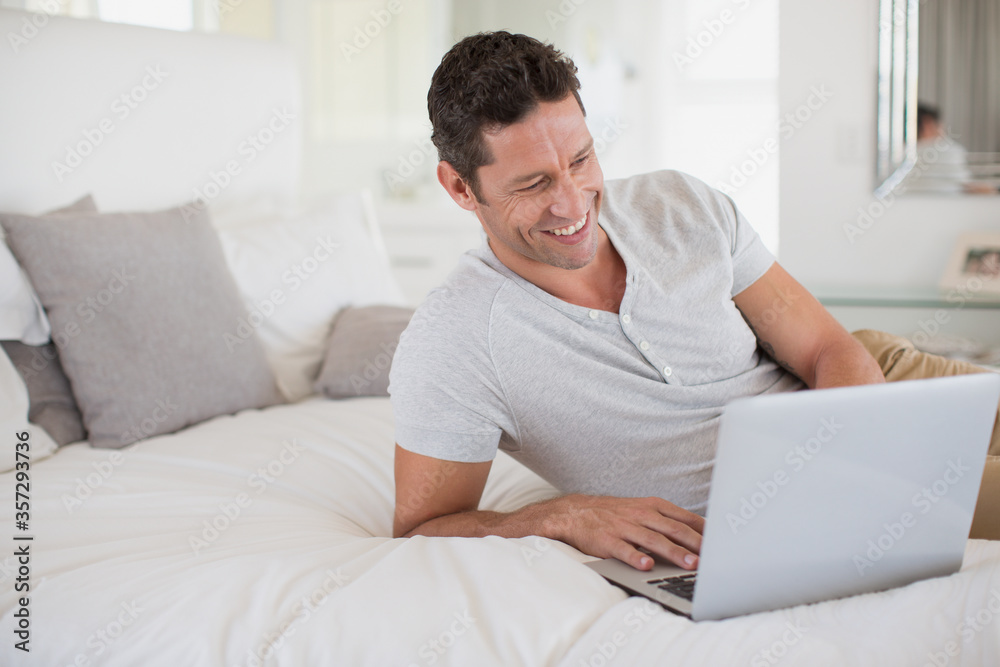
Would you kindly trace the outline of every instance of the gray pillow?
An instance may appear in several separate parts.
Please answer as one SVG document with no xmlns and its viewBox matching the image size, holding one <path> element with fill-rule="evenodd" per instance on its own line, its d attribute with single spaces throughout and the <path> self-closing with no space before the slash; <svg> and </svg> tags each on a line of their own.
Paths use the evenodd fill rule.
<svg viewBox="0 0 1000 667">
<path fill-rule="evenodd" d="M 275 404 L 281 400 L 261 346 L 254 335 L 241 335 L 246 315 L 207 212 L 188 206 L 157 212 L 64 215 L 39 218 L 9 214 L 0 215 L 12 251 L 29 276 L 52 324 L 52 335 L 82 414 L 92 446 L 117 448 L 147 437 L 171 432 L 218 415 Z"/>
<path fill-rule="evenodd" d="M 330 398 L 342 398 L 358 396 L 388 396 L 388 378 L 390 365 L 401 334 L 406 327 L 414 311 L 410 308 L 390 306 L 371 306 L 357 308 L 349 307 L 342 310 L 334 320 L 329 338 L 325 357 L 319 376 L 314 385 L 314 389 Z"/>
<path fill-rule="evenodd" d="M 0 344 L 25 383 L 29 397 L 29 422 L 42 427 L 59 446 L 85 439 L 86 435 L 81 415 L 67 378 L 58 357 L 58 353 L 52 342 L 39 346 L 30 346 L 18 341 L 5 341 Z M 97 207 L 91 195 L 86 195 L 69 206 L 50 212 L 45 216 L 79 213 L 97 213 Z"/>
<path fill-rule="evenodd" d="M 57 215 L 69 213 L 96 213 L 98 210 L 92 195 L 86 194 L 71 204 L 43 215 Z"/>
<path fill-rule="evenodd" d="M 29 422 L 43 428 L 59 446 L 86 439 L 86 435 L 81 414 L 71 390 L 70 383 L 63 370 L 55 346 L 51 343 L 41 346 L 30 346 L 18 341 L 5 341 L 0 344 L 25 382 L 29 398 Z"/>
</svg>

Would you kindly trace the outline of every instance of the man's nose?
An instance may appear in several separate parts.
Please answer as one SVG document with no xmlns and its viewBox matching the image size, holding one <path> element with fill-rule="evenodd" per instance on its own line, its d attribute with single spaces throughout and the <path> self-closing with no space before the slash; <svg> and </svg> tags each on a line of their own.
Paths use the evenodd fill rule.
<svg viewBox="0 0 1000 667">
<path fill-rule="evenodd" d="M 584 217 L 588 209 L 588 198 L 581 184 L 576 182 L 573 178 L 563 178 L 553 192 L 553 200 L 549 208 L 550 212 L 554 215 L 572 221 L 577 221 Z"/>
</svg>

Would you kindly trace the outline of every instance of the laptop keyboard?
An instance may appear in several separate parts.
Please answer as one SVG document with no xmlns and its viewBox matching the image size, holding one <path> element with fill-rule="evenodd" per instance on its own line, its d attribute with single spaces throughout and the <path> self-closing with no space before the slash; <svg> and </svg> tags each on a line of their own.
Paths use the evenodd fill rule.
<svg viewBox="0 0 1000 667">
<path fill-rule="evenodd" d="M 659 579 L 648 580 L 647 584 L 656 585 L 658 588 L 689 601 L 693 600 L 696 573 L 681 575 Z"/>
</svg>

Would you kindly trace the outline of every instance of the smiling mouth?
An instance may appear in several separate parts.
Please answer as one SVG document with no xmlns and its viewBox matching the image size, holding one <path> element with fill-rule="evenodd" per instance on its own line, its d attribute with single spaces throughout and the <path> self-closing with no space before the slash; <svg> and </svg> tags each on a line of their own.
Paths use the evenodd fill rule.
<svg viewBox="0 0 1000 667">
<path fill-rule="evenodd" d="M 585 215 L 582 219 L 575 223 L 566 227 L 552 230 L 545 230 L 545 232 L 557 236 L 567 236 L 572 235 L 580 231 L 586 224 L 587 216 Z"/>
</svg>

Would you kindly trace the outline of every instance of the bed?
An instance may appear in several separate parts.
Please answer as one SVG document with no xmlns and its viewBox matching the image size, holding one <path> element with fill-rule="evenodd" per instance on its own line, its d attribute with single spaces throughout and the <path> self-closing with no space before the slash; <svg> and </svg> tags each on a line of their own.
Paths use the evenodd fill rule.
<svg viewBox="0 0 1000 667">
<path fill-rule="evenodd" d="M 10 249 L 24 273 L 3 273 L 8 284 L 25 275 L 49 318 L 48 330 L 22 307 L 21 352 L 53 339 L 90 440 L 65 441 L 73 431 L 27 423 L 31 361 L 2 355 L 4 420 L 0 528 L 0 664 L 41 666 L 474 665 L 989 665 L 1000 664 L 1000 543 L 970 540 L 961 573 L 888 591 L 715 622 L 693 623 L 618 590 L 581 564 L 591 558 L 562 543 L 541 538 L 393 538 L 392 410 L 382 388 L 396 330 L 406 317 L 364 195 L 345 193 L 295 208 L 303 110 L 292 56 L 273 44 L 0 11 L 0 34 L 19 36 L 0 55 L 0 89 L 10 91 L 0 109 L 0 204 Z M 501 452 L 491 472 L 481 507 L 505 512 L 558 493 Z M 119 278 L 82 270 L 112 256 Z M 58 224 L 77 233 L 68 249 L 51 239 Z M 26 509 L 17 509 L 19 482 L 28 486 Z M 228 313 L 210 336 L 205 327 L 221 311 Z M 160 328 L 185 344 L 165 345 Z"/>
</svg>

